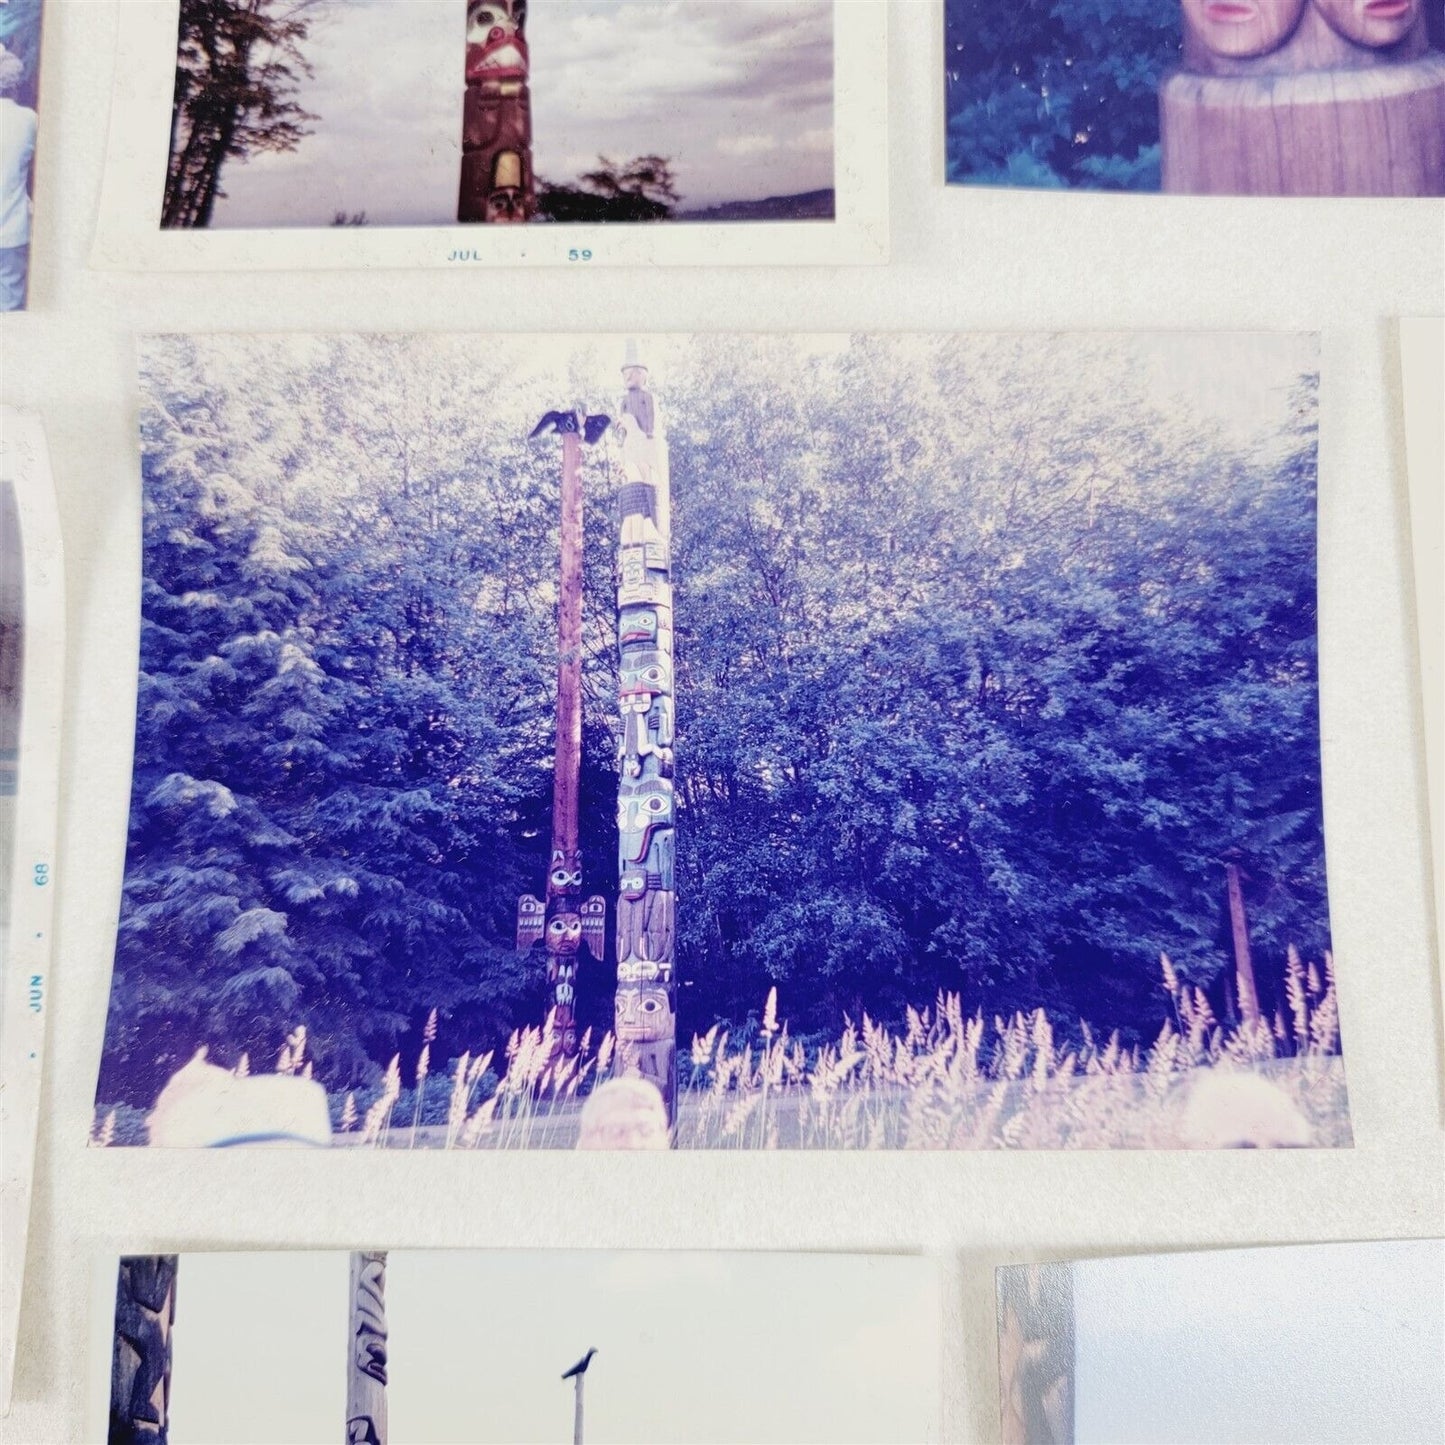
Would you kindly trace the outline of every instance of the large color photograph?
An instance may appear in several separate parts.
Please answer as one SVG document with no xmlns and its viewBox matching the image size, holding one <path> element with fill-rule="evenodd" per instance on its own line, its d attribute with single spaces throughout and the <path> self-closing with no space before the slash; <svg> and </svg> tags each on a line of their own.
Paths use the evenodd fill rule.
<svg viewBox="0 0 1445 1445">
<path fill-rule="evenodd" d="M 372 1252 L 249 1252 L 125 1257 L 112 1272 L 114 1309 L 106 1309 L 104 1348 L 110 1376 L 107 1445 L 290 1445 L 342 1441 L 349 1445 L 544 1445 L 570 1439 L 576 1445 L 750 1445 L 923 1445 L 938 1438 L 939 1308 L 928 1261 L 920 1257 L 750 1253 L 393 1250 Z M 679 1302 L 696 1301 L 683 1328 L 673 1326 Z M 237 1366 L 237 1341 L 245 1341 L 245 1368 Z"/>
<path fill-rule="evenodd" d="M 1349 196 L 1445 196 L 1445 5 L 1439 0 L 1050 0 L 1028 5 L 1011 0 L 945 0 L 948 179 L 963 184 L 1209 194 Z"/>
<path fill-rule="evenodd" d="M 1243 335 L 152 338 L 142 354 L 144 557 L 134 785 L 124 888 L 93 1142 L 212 1147 L 257 1142 L 404 1148 L 1021 1148 L 1341 1146 L 1350 1143 L 1326 892 L 1318 726 L 1315 557 L 1317 362 L 1313 337 Z"/>
<path fill-rule="evenodd" d="M 169 229 L 606 222 L 831 220 L 834 216 L 834 0 L 520 0 L 180 0 L 169 158 L 159 224 Z"/>
</svg>

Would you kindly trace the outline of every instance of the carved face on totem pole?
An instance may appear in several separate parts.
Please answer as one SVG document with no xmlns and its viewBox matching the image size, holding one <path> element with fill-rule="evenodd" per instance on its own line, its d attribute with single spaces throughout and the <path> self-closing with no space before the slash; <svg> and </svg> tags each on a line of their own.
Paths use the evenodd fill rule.
<svg viewBox="0 0 1445 1445">
<path fill-rule="evenodd" d="M 1312 0 L 1316 7 L 1333 30 L 1346 39 L 1360 45 L 1375 49 L 1397 45 L 1408 37 L 1421 25 L 1423 14 L 1420 0 Z"/>
<path fill-rule="evenodd" d="M 553 851 L 549 868 L 547 892 L 548 898 L 574 897 L 580 893 L 582 878 L 581 856 L 576 853 L 568 854 L 559 849 Z"/>
<path fill-rule="evenodd" d="M 486 199 L 485 218 L 488 223 L 499 224 L 521 223 L 526 221 L 526 197 L 522 182 L 522 168 L 520 156 L 516 152 L 504 151 L 496 159 L 491 186 Z"/>
<path fill-rule="evenodd" d="M 529 57 L 524 31 L 528 0 L 469 0 L 467 11 L 466 57 L 466 78 L 468 82 L 491 81 L 499 83 L 522 81 L 528 77 Z"/>
<path fill-rule="evenodd" d="M 619 644 L 624 647 L 633 644 L 644 644 L 655 647 L 658 642 L 663 610 L 660 605 L 643 605 L 623 608 L 619 617 Z"/>
<path fill-rule="evenodd" d="M 619 788 L 618 818 L 620 867 L 643 864 L 649 872 L 657 871 L 649 865 L 655 848 L 671 842 L 675 814 L 672 784 L 666 779 L 645 777 L 635 781 L 624 779 Z"/>
<path fill-rule="evenodd" d="M 1225 58 L 1246 59 L 1260 56 L 1280 48 L 1298 26 L 1309 0 L 1182 0 L 1187 34 L 1211 53 Z"/>
<path fill-rule="evenodd" d="M 619 986 L 615 1001 L 615 1034 L 619 1044 L 640 1044 L 657 1043 L 673 1038 L 675 1027 L 670 990 L 666 982 L 660 979 Z"/>
</svg>

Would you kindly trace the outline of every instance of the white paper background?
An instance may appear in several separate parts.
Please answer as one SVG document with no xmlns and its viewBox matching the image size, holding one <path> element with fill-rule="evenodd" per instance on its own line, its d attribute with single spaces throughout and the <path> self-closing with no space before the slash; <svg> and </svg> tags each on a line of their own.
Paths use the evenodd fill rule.
<svg viewBox="0 0 1445 1445">
<path fill-rule="evenodd" d="M 1445 1439 L 1445 1243 L 1408 1241 L 1353 1248 L 1332 1246 L 1230 1251 L 1083 1262 L 1072 1269 L 1075 1353 L 1075 1441 L 1080 1442 L 1144 1442 L 1299 1441 L 1309 1445 L 1420 1442 Z"/>
<path fill-rule="evenodd" d="M 1408 609 L 1402 429 L 1394 316 L 1445 312 L 1445 207 L 1440 202 L 1276 201 L 984 192 L 943 188 L 941 6 L 934 0 L 892 0 L 890 41 L 893 264 L 889 269 L 447 273 L 155 276 L 86 273 L 105 138 L 111 0 L 51 0 L 44 65 L 32 311 L 0 319 L 4 400 L 44 411 L 56 470 L 70 574 L 69 696 L 51 1059 L 14 1409 L 0 1440 L 31 1445 L 75 1438 L 84 1412 L 87 1266 L 94 1250 L 230 1244 L 921 1248 L 933 1254 L 944 1283 L 944 1439 L 989 1441 L 998 1435 L 993 1265 L 1162 1248 L 1430 1234 L 1442 1230 L 1441 1023 L 1427 903 L 1424 789 Z M 180 1154 L 85 1150 L 122 866 L 136 656 L 139 536 L 132 336 L 141 329 L 601 329 L 1096 328 L 1124 327 L 1319 328 L 1325 333 L 1322 523 L 1324 745 L 1333 917 L 1357 1145 L 1353 1152 L 1207 1155 L 607 1156 Z"/>
</svg>

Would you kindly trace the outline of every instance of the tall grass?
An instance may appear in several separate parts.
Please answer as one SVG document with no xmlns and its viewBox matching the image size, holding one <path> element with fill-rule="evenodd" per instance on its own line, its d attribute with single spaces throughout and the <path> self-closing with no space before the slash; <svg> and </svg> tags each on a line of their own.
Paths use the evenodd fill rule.
<svg viewBox="0 0 1445 1445">
<path fill-rule="evenodd" d="M 1086 1024 L 1062 1043 L 1044 1009 L 986 1019 L 980 1010 L 966 1014 L 959 993 L 941 992 L 929 1007 L 907 1009 L 902 1029 L 890 1029 L 865 1015 L 846 1024 L 835 1041 L 810 1049 L 792 1035 L 771 989 L 758 1024 L 739 1040 L 718 1024 L 692 1040 L 673 1141 L 677 1149 L 918 1149 L 1172 1147 L 1188 1143 L 1181 1121 L 1188 1092 L 1204 1077 L 1231 1073 L 1262 1080 L 1320 1146 L 1349 1143 L 1347 1102 L 1338 1046 L 1338 1008 L 1332 959 L 1306 965 L 1291 948 L 1284 977 L 1288 1012 L 1225 1028 L 1200 989 L 1182 981 L 1166 955 L 1160 961 L 1167 1016 L 1151 1045 L 1126 1047 L 1116 1031 L 1101 1041 Z M 453 1061 L 445 1124 L 424 1124 L 423 1102 L 436 1026 L 432 1011 L 415 1068 L 416 1087 L 405 1144 L 452 1149 L 572 1147 L 582 1097 L 611 1073 L 615 1038 L 584 1034 L 576 1057 L 563 1056 L 555 1018 L 511 1033 L 498 1075 L 492 1051 Z M 347 1093 L 335 1142 L 387 1148 L 402 1087 L 400 1055 L 396 1055 L 370 1099 Z M 290 1033 L 277 1061 L 278 1071 L 310 1075 L 304 1027 Z M 94 1125 L 93 1143 L 110 1143 L 114 1112 Z"/>
</svg>

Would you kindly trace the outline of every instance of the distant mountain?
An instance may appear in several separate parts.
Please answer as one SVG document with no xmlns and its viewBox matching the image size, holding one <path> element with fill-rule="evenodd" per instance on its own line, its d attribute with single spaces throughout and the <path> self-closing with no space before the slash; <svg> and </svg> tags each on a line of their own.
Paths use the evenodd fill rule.
<svg viewBox="0 0 1445 1445">
<path fill-rule="evenodd" d="M 831 220 L 836 216 L 835 191 L 829 188 L 795 195 L 771 197 L 754 201 L 735 201 L 703 209 L 676 212 L 671 218 L 675 221 L 709 222 L 730 221 Z"/>
</svg>

